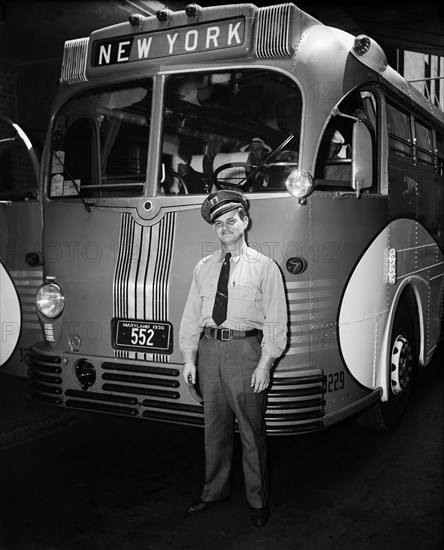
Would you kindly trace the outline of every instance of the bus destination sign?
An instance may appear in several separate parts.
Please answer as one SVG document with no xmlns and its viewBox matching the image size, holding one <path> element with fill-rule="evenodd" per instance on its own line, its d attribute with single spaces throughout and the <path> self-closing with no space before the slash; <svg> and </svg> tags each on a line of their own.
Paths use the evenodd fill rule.
<svg viewBox="0 0 444 550">
<path fill-rule="evenodd" d="M 137 61 L 224 49 L 241 46 L 244 42 L 245 24 L 244 17 L 234 19 L 203 24 L 192 28 L 184 27 L 134 35 L 130 35 L 98 41 L 94 43 L 92 55 L 92 66 L 97 67 L 126 63 Z"/>
</svg>

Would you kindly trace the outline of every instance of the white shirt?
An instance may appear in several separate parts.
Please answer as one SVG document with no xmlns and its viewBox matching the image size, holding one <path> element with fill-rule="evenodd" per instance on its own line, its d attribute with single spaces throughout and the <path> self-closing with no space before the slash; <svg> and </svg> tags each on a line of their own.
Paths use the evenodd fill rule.
<svg viewBox="0 0 444 550">
<path fill-rule="evenodd" d="M 262 349 L 271 358 L 278 358 L 285 349 L 287 340 L 287 307 L 282 276 L 276 263 L 268 257 L 245 245 L 239 254 L 230 258 L 230 275 L 228 285 L 228 299 L 227 318 L 221 327 L 241 331 L 256 329 L 263 330 Z M 212 315 L 218 280 L 225 252 L 219 250 L 199 261 L 194 270 L 191 286 L 181 322 L 179 334 L 179 344 L 182 352 L 189 351 L 196 352 L 203 327 L 216 327 Z"/>
</svg>

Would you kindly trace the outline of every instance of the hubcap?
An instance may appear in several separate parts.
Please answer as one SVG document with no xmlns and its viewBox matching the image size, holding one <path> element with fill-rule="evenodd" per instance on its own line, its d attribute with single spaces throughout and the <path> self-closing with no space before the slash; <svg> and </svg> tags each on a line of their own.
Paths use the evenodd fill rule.
<svg viewBox="0 0 444 550">
<path fill-rule="evenodd" d="M 401 392 L 407 388 L 410 382 L 412 374 L 412 367 L 413 363 L 412 358 L 412 348 L 408 340 L 403 335 L 398 335 L 393 345 L 391 359 L 391 387 L 392 391 L 395 395 Z"/>
</svg>

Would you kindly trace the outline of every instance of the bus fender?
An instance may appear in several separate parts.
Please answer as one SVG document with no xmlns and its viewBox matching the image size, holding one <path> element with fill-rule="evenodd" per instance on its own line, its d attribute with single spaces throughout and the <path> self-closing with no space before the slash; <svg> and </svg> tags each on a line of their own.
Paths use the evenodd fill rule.
<svg viewBox="0 0 444 550">
<path fill-rule="evenodd" d="M 413 277 L 402 281 L 397 289 L 392 301 L 382 339 L 377 380 L 376 385 L 382 389 L 381 401 L 388 401 L 390 396 L 389 382 L 390 378 L 391 358 L 391 337 L 394 325 L 394 321 L 401 302 L 405 303 L 415 320 L 416 332 L 415 336 L 419 351 L 418 358 L 419 364 L 424 365 L 424 317 L 425 317 L 423 305 L 420 297 L 422 293 L 419 287 L 427 287 L 425 281 L 418 277 Z"/>
<path fill-rule="evenodd" d="M 10 275 L 1 261 L 0 263 L 0 308 L 1 330 L 0 361 L 0 367 L 5 364 L 12 355 L 17 345 L 21 331 L 21 312 L 19 298 L 14 284 Z"/>
</svg>

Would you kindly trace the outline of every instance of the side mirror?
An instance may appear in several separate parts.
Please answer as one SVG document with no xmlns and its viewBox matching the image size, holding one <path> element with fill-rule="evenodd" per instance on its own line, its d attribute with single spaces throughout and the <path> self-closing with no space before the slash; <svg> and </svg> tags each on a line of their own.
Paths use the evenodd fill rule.
<svg viewBox="0 0 444 550">
<path fill-rule="evenodd" d="M 362 122 L 359 121 L 354 123 L 353 127 L 352 144 L 352 188 L 356 191 L 356 195 L 359 199 L 362 190 L 371 187 L 373 183 L 373 161 L 372 140 L 370 132 L 367 126 Z"/>
</svg>

